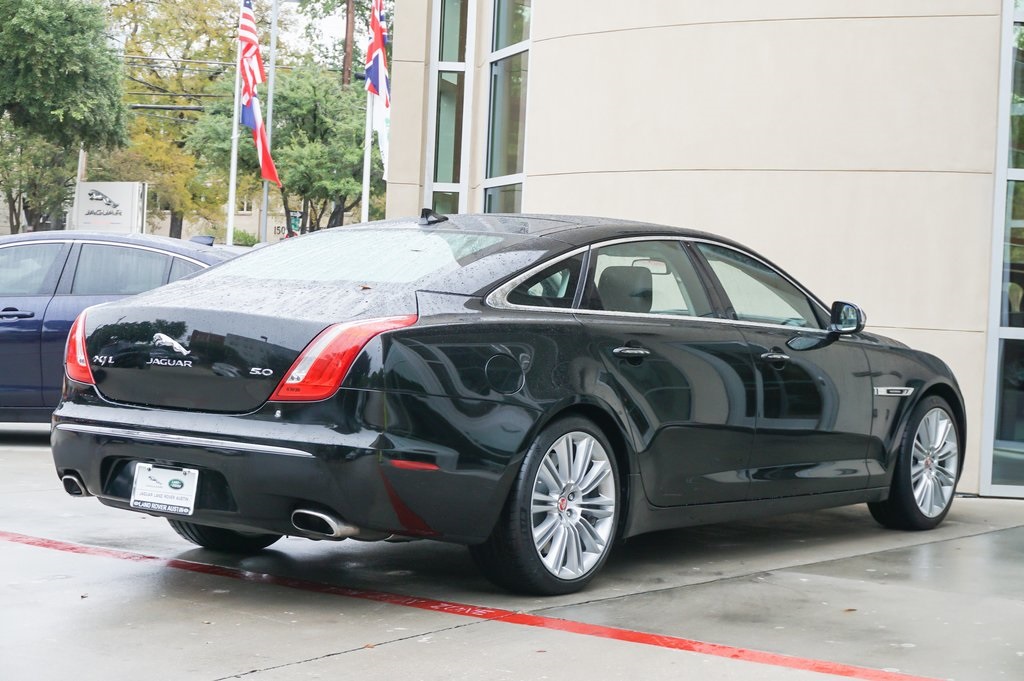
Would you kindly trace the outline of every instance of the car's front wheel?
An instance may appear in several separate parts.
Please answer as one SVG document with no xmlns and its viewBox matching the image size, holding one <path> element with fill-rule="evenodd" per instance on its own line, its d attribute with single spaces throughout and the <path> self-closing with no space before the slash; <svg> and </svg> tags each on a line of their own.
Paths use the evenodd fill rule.
<svg viewBox="0 0 1024 681">
<path fill-rule="evenodd" d="M 178 535 L 189 541 L 205 548 L 230 553 L 238 553 L 245 554 L 254 553 L 267 547 L 279 540 L 282 535 L 276 534 L 248 533 L 215 527 L 196 524 L 191 522 L 168 519 L 170 525 Z"/>
<path fill-rule="evenodd" d="M 571 593 L 584 587 L 597 573 L 608 557 L 616 532 L 619 504 L 619 479 L 613 452 L 606 437 L 596 425 L 584 418 L 572 417 L 553 422 L 539 434 L 530 447 L 499 520 L 490 537 L 481 545 L 469 547 L 473 558 L 487 577 L 500 586 L 519 592 L 546 595 Z"/>
<path fill-rule="evenodd" d="M 916 406 L 910 417 L 895 465 L 888 500 L 867 504 L 873 516 L 880 524 L 894 529 L 925 530 L 935 528 L 949 512 L 960 470 L 960 440 L 956 421 L 947 402 L 938 397 L 932 396 L 924 399 Z"/>
</svg>

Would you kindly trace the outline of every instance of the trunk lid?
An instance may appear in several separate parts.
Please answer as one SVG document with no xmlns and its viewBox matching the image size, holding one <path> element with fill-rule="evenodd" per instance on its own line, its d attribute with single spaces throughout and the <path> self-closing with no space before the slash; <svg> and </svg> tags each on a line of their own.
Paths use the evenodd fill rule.
<svg viewBox="0 0 1024 681">
<path fill-rule="evenodd" d="M 416 313 L 415 295 L 408 291 L 309 284 L 277 292 L 257 285 L 250 279 L 217 278 L 215 286 L 209 286 L 201 276 L 121 301 L 89 309 L 86 316 L 86 346 L 97 389 L 104 398 L 120 403 L 205 412 L 242 413 L 255 410 L 266 402 L 305 347 L 327 326 L 339 322 L 397 314 Z"/>
</svg>

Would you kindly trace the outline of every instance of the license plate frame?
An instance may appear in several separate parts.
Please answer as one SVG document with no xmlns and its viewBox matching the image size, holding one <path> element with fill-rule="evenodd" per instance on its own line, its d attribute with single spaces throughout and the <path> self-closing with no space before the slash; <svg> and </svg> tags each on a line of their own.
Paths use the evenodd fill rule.
<svg viewBox="0 0 1024 681">
<path fill-rule="evenodd" d="M 164 466 L 138 461 L 135 466 L 130 503 L 132 509 L 186 516 L 190 516 L 194 513 L 199 479 L 199 470 L 191 468 Z"/>
</svg>

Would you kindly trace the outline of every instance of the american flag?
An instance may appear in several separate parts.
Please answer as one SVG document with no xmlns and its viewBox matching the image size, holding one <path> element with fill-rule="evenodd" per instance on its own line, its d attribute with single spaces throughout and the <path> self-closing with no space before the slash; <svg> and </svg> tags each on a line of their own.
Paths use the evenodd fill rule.
<svg viewBox="0 0 1024 681">
<path fill-rule="evenodd" d="M 384 180 L 388 175 L 388 143 L 390 119 L 390 86 L 386 55 L 386 48 L 388 37 L 384 7 L 384 0 L 373 0 L 371 4 L 370 30 L 371 36 L 366 54 L 365 83 L 366 90 L 373 96 L 373 129 L 377 132 L 377 136 L 384 168 Z"/>
<path fill-rule="evenodd" d="M 239 24 L 239 40 L 241 44 L 241 53 L 238 67 L 241 81 L 241 122 L 252 130 L 254 140 L 263 179 L 281 185 L 270 151 L 269 139 L 263 122 L 255 86 L 267 80 L 262 62 L 255 18 L 251 0 L 243 0 Z"/>
</svg>

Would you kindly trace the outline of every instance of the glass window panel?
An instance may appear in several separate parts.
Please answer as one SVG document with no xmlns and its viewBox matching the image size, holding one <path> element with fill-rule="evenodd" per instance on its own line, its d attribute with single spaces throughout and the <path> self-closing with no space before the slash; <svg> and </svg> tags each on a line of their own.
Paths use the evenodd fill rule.
<svg viewBox="0 0 1024 681">
<path fill-rule="evenodd" d="M 179 258 L 174 258 L 172 264 L 169 280 L 170 283 L 182 278 L 202 269 L 201 266 L 193 262 Z"/>
<path fill-rule="evenodd" d="M 465 54 L 467 19 L 467 0 L 443 0 L 441 7 L 441 28 L 439 57 L 440 61 L 459 62 L 465 61 Z"/>
<path fill-rule="evenodd" d="M 1024 326 L 1024 307 L 1021 302 L 1024 297 L 1024 182 L 1016 182 L 1010 181 L 1008 187 L 1004 236 L 1004 255 L 1001 317 L 1003 326 L 1016 327 Z"/>
<path fill-rule="evenodd" d="M 433 192 L 432 210 L 444 215 L 451 214 L 459 213 L 459 192 Z"/>
<path fill-rule="evenodd" d="M 992 483 L 998 485 L 1024 485 L 1024 340 L 1003 340 L 1000 364 L 1000 375 L 996 434 L 992 470 Z"/>
<path fill-rule="evenodd" d="M 1014 26 L 1013 53 L 1014 61 L 1011 99 L 1009 155 L 1008 163 L 1011 168 L 1024 168 L 1024 25 L 1018 24 Z"/>
<path fill-rule="evenodd" d="M 488 143 L 488 177 L 498 177 L 522 172 L 525 137 L 526 105 L 528 65 L 528 52 L 523 52 L 495 62 L 491 67 L 490 115 Z"/>
<path fill-rule="evenodd" d="M 815 328 L 821 328 L 808 297 L 780 274 L 758 261 L 732 249 L 708 244 L 698 244 L 699 249 L 707 259 L 726 294 L 738 319 L 745 321 Z"/>
<path fill-rule="evenodd" d="M 603 247 L 596 251 L 588 289 L 582 308 L 598 310 L 689 316 L 705 316 L 711 313 L 711 306 L 693 264 L 677 241 L 638 241 Z"/>
<path fill-rule="evenodd" d="M 201 275 L 211 285 L 217 285 L 218 280 L 236 277 L 250 278 L 266 286 L 274 282 L 348 282 L 356 284 L 402 284 L 414 282 L 428 276 L 454 270 L 478 259 L 504 244 L 506 237 L 502 235 L 449 231 L 440 228 L 429 230 L 398 228 L 369 228 L 350 227 L 343 229 L 320 230 L 307 238 L 282 240 L 272 248 L 260 249 L 224 263 Z"/>
<path fill-rule="evenodd" d="M 164 284 L 170 255 L 134 248 L 93 244 L 82 244 L 71 293 L 75 295 L 128 295 L 142 292 Z"/>
<path fill-rule="evenodd" d="M 464 90 L 464 74 L 456 72 L 439 72 L 436 120 L 435 182 L 456 183 L 460 182 L 462 139 Z"/>
<path fill-rule="evenodd" d="M 63 244 L 53 243 L 51 244 L 36 244 L 16 246 L 0 249 L 0 295 L 11 296 L 40 295 L 52 295 L 56 283 L 55 278 L 48 283 L 47 278 L 63 248 Z"/>
<path fill-rule="evenodd" d="M 495 0 L 494 11 L 494 29 L 492 45 L 492 51 L 496 51 L 508 46 L 524 41 L 529 37 L 531 8 L 531 0 Z"/>
<path fill-rule="evenodd" d="M 484 195 L 485 213 L 517 213 L 521 211 L 522 189 L 522 184 L 516 184 L 486 189 Z"/>
<path fill-rule="evenodd" d="M 581 254 L 552 265 L 532 276 L 509 293 L 507 301 L 512 304 L 528 306 L 570 308 L 578 286 L 583 258 Z"/>
</svg>

